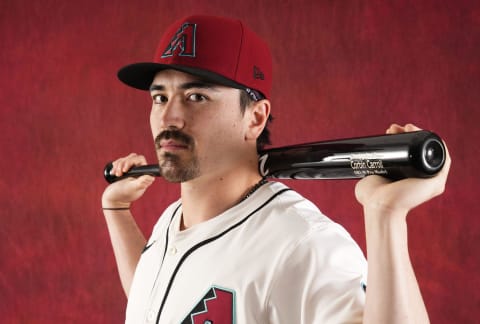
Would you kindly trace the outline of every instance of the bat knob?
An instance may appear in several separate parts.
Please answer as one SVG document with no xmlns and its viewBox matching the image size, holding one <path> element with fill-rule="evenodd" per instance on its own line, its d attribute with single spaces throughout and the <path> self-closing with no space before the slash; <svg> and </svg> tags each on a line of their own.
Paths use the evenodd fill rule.
<svg viewBox="0 0 480 324">
<path fill-rule="evenodd" d="M 110 163 L 107 163 L 104 169 L 104 176 L 105 180 L 109 183 L 112 183 L 119 179 L 118 178 L 117 176 L 113 175 L 110 173 L 113 167 L 113 166 L 112 162 L 108 162 Z"/>
</svg>

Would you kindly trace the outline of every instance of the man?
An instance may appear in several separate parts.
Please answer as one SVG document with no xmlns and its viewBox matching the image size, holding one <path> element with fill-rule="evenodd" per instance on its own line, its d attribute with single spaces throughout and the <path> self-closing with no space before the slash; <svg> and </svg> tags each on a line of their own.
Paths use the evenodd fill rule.
<svg viewBox="0 0 480 324">
<path fill-rule="evenodd" d="M 191 16 L 174 23 L 162 37 L 153 63 L 132 64 L 121 69 L 118 77 L 127 85 L 149 91 L 152 99 L 150 122 L 162 176 L 168 181 L 180 183 L 182 197 L 163 212 L 148 242 L 139 230 L 129 209 L 132 203 L 141 197 L 155 179 L 150 176 L 122 180 L 107 187 L 101 199 L 123 287 L 128 297 L 126 323 L 328 323 L 360 322 L 371 323 L 426 323 L 428 318 L 408 255 L 406 217 L 409 210 L 443 192 L 450 163 L 449 157 L 440 175 L 430 179 L 408 179 L 391 183 L 382 177 L 370 176 L 360 181 L 356 187 L 356 197 L 364 207 L 368 257 L 368 279 L 365 259 L 361 251 L 345 230 L 320 213 L 310 202 L 280 183 L 268 182 L 259 175 L 257 149 L 269 140 L 265 130 L 270 114 L 271 60 L 267 45 L 239 21 L 209 16 Z M 143 155 L 131 154 L 114 162 L 112 173 L 119 176 L 132 167 L 147 164 Z M 386 133 L 395 133 L 417 130 L 414 125 L 392 125 Z"/>
</svg>

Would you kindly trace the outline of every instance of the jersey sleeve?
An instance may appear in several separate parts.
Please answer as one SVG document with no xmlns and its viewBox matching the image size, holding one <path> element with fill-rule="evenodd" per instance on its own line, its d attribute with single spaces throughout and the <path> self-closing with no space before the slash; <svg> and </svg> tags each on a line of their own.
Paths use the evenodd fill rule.
<svg viewBox="0 0 480 324">
<path fill-rule="evenodd" d="M 272 284 L 266 307 L 269 315 L 270 323 L 297 323 L 301 324 L 314 323 L 361 323 L 365 299 L 364 289 L 367 269 L 367 263 L 361 250 L 344 228 L 337 224 L 333 223 L 321 229 L 312 229 L 296 245 L 289 247 L 276 266 L 276 276 Z"/>
</svg>

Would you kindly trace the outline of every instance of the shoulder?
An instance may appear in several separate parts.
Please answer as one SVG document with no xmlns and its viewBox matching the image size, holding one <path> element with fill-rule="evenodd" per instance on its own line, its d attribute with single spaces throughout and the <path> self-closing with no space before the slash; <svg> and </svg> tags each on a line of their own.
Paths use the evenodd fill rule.
<svg viewBox="0 0 480 324">
<path fill-rule="evenodd" d="M 349 234 L 339 225 L 334 222 L 328 217 L 322 213 L 316 205 L 297 192 L 278 182 L 271 182 L 259 198 L 255 204 L 259 205 L 264 201 L 272 200 L 261 211 L 262 215 L 261 219 L 266 222 L 278 232 L 287 232 L 305 237 L 305 235 L 314 231 L 318 232 L 332 230 L 340 232 L 349 236 Z"/>
<path fill-rule="evenodd" d="M 366 278 L 367 268 L 367 263 L 362 251 L 350 235 L 341 225 L 336 223 L 321 213 L 315 205 L 294 191 L 289 191 L 278 197 L 278 202 L 271 209 L 275 215 L 269 215 L 271 231 L 277 233 L 277 244 L 282 247 L 274 266 L 275 272 L 266 302 L 266 306 L 270 311 L 270 316 L 273 322 L 282 319 L 289 319 L 293 322 L 304 316 L 307 322 L 328 322 L 361 321 L 362 306 L 364 302 L 364 295 L 362 284 Z"/>
<path fill-rule="evenodd" d="M 279 263 L 288 262 L 295 259 L 314 262 L 318 265 L 336 266 L 333 262 L 340 262 L 339 266 L 354 263 L 362 267 L 365 260 L 363 253 L 346 229 L 323 214 L 312 202 L 280 183 L 272 182 L 261 195 L 264 202 L 270 197 L 276 196 L 259 214 L 252 218 L 253 236 L 258 235 L 257 239 L 270 245 L 277 251 L 281 252 L 283 260 L 278 259 Z"/>
</svg>

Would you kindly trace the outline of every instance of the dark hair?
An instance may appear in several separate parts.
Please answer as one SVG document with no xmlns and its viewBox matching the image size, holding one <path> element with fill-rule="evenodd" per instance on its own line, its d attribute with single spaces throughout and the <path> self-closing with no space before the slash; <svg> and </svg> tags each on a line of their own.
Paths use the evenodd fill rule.
<svg viewBox="0 0 480 324">
<path fill-rule="evenodd" d="M 273 122 L 273 118 L 270 114 L 269 116 L 266 125 L 259 137 L 257 138 L 257 142 L 256 144 L 257 148 L 257 152 L 259 152 L 263 149 L 265 145 L 267 145 L 271 144 L 270 136 L 270 132 L 268 128 L 269 123 Z M 248 106 L 255 102 L 255 101 L 247 92 L 242 90 L 241 92 L 240 90 L 240 105 L 242 114 L 243 114 Z"/>
</svg>

